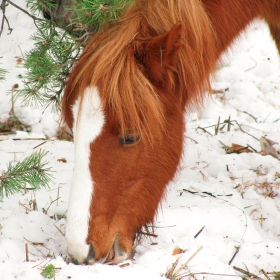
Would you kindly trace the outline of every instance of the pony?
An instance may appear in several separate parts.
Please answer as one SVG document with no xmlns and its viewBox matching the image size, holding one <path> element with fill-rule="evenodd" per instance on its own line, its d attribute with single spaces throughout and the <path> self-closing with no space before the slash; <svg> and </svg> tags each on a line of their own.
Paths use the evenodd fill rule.
<svg viewBox="0 0 280 280">
<path fill-rule="evenodd" d="M 174 178 L 182 153 L 183 135 L 185 130 L 184 115 L 191 106 L 201 106 L 204 97 L 211 89 L 209 77 L 215 70 L 217 61 L 241 31 L 255 19 L 260 18 L 266 21 L 280 53 L 280 0 L 135 0 L 126 6 L 124 13 L 117 21 L 108 23 L 105 28 L 90 39 L 68 78 L 62 101 L 62 120 L 73 130 L 75 161 L 67 217 L 66 236 L 69 253 L 80 263 L 118 263 L 129 257 L 133 249 L 134 241 L 141 228 L 153 223 L 159 204 L 164 196 L 166 185 Z"/>
</svg>

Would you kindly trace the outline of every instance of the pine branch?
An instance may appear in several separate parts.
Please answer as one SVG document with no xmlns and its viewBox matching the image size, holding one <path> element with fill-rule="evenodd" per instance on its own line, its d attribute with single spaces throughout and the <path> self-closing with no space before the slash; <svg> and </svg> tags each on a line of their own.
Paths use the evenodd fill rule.
<svg viewBox="0 0 280 280">
<path fill-rule="evenodd" d="M 27 0 L 28 8 L 28 12 L 17 5 L 11 0 L 2 0 L 1 7 L 5 16 L 6 3 L 8 3 L 31 17 L 34 21 L 37 31 L 32 37 L 35 46 L 34 49 L 24 55 L 23 61 L 23 65 L 27 70 L 26 74 L 23 76 L 24 88 L 15 92 L 15 97 L 21 97 L 25 106 L 36 105 L 47 107 L 51 105 L 54 108 L 60 110 L 60 102 L 67 77 L 88 39 L 96 32 L 101 30 L 103 25 L 116 20 L 122 13 L 127 5 L 133 2 L 133 0 L 107 0 L 109 1 L 97 0 Z M 41 13 L 49 20 L 40 20 L 36 15 Z M 2 25 L 4 25 L 5 18 L 3 17 L 2 21 Z"/>
<path fill-rule="evenodd" d="M 34 153 L 27 157 L 22 161 L 16 163 L 11 161 L 7 166 L 7 170 L 3 172 L 0 176 L 0 201 L 2 201 L 4 197 L 8 197 L 13 194 L 21 191 L 24 187 L 26 183 L 32 186 L 34 191 L 42 188 L 48 188 L 50 183 L 52 182 L 51 168 L 47 166 L 48 162 L 42 161 L 44 156 L 49 152 L 43 150 L 38 151 Z"/>
<path fill-rule="evenodd" d="M 37 32 L 32 37 L 35 46 L 33 50 L 25 54 L 23 61 L 23 66 L 27 69 L 27 73 L 24 76 L 24 89 L 20 90 L 16 92 L 16 97 L 22 97 L 23 102 L 26 106 L 33 105 L 48 107 L 50 105 L 54 105 L 56 109 L 60 109 L 60 103 L 61 95 L 65 86 L 66 78 L 82 49 L 78 43 L 71 39 L 67 32 L 57 28 L 55 25 L 48 21 L 42 21 L 37 24 Z"/>
</svg>

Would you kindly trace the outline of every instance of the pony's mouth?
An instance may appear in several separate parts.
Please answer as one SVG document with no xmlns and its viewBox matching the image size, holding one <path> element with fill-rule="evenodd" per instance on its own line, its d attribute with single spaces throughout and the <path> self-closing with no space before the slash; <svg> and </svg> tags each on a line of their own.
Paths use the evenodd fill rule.
<svg viewBox="0 0 280 280">
<path fill-rule="evenodd" d="M 95 252 L 94 248 L 91 243 L 88 255 L 86 260 L 87 264 L 89 264 L 91 265 L 95 263 L 107 264 L 111 265 L 120 263 L 127 259 L 127 254 L 124 252 L 122 250 L 119 245 L 118 238 L 118 234 L 117 234 L 114 242 L 106 257 L 105 257 L 98 259 L 95 258 Z"/>
</svg>

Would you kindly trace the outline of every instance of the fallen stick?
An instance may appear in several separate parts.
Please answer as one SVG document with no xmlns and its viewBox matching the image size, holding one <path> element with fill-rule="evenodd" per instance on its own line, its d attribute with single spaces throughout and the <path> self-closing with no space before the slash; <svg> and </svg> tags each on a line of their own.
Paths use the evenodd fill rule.
<svg viewBox="0 0 280 280">
<path fill-rule="evenodd" d="M 203 226 L 194 237 L 195 238 L 197 238 L 202 231 L 204 230 L 205 226 Z"/>
<path fill-rule="evenodd" d="M 267 280 L 271 280 L 271 279 L 266 272 L 262 269 L 261 270 L 261 271 L 264 275 Z"/>
<path fill-rule="evenodd" d="M 256 275 L 242 269 L 235 266 L 233 266 L 233 270 L 234 269 L 250 277 L 254 277 L 255 280 L 265 280 L 261 278 Z"/>
<path fill-rule="evenodd" d="M 229 262 L 228 264 L 231 265 L 231 264 L 238 253 L 240 249 L 240 246 L 239 246 L 235 248 L 237 249 L 236 250 L 233 256 Z"/>
</svg>

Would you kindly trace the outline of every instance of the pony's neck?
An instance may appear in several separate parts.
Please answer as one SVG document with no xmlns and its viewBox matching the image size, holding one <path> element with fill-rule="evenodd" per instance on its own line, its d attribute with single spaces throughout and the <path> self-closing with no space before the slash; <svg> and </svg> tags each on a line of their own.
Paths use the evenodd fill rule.
<svg viewBox="0 0 280 280">
<path fill-rule="evenodd" d="M 222 0 L 202 0 L 206 11 L 211 21 L 216 34 L 216 42 L 217 58 L 228 48 L 241 31 L 245 29 L 247 25 L 256 18 L 260 16 L 261 10 L 260 4 L 255 0 L 228 0 L 230 1 Z"/>
</svg>

